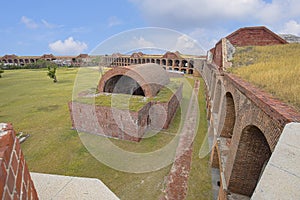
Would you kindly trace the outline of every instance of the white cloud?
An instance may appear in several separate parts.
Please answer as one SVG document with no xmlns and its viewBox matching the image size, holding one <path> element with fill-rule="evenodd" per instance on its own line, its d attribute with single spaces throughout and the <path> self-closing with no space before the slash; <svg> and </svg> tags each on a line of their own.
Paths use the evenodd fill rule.
<svg viewBox="0 0 300 200">
<path fill-rule="evenodd" d="M 300 36 L 300 24 L 293 20 L 291 20 L 287 22 L 284 27 L 280 32 L 283 33 L 292 34 Z"/>
<path fill-rule="evenodd" d="M 194 39 L 198 41 L 199 46 L 206 50 L 207 50 L 211 48 L 223 37 L 229 34 L 230 31 L 226 31 L 224 28 L 218 27 L 220 28 L 215 28 L 211 29 L 207 28 L 196 28 L 192 30 L 194 31 L 189 32 L 189 36 Z"/>
<path fill-rule="evenodd" d="M 43 19 L 41 21 L 44 26 L 49 29 L 51 29 L 63 27 L 63 25 L 60 25 L 52 24 L 47 21 Z"/>
<path fill-rule="evenodd" d="M 198 55 L 202 55 L 206 53 L 205 52 L 198 44 L 197 41 L 188 36 L 184 34 L 177 38 L 177 41 L 175 45 L 174 49 L 172 49 L 172 51 L 176 51 L 183 52 L 186 54 Z"/>
<path fill-rule="evenodd" d="M 30 29 L 34 29 L 38 28 L 38 24 L 33 20 L 25 16 L 23 16 L 21 17 L 21 21 L 24 25 L 25 24 L 26 27 Z"/>
<path fill-rule="evenodd" d="M 34 21 L 34 20 L 29 18 L 25 16 L 22 16 L 20 21 L 28 28 L 31 29 L 43 28 L 44 27 L 48 29 L 60 28 L 64 26 L 63 25 L 59 25 L 50 23 L 44 19 L 43 19 L 38 22 Z"/>
<path fill-rule="evenodd" d="M 155 26 L 160 25 L 170 27 L 181 28 L 198 26 L 218 23 L 223 22 L 227 20 L 234 20 L 238 21 L 245 20 L 249 20 L 249 18 L 254 18 L 255 13 L 260 10 L 266 4 L 261 0 L 234 0 L 236 1 L 228 0 L 174 0 L 170 1 L 152 0 L 130 0 L 138 7 L 142 14 L 151 24 Z"/>
<path fill-rule="evenodd" d="M 108 21 L 108 26 L 111 27 L 119 25 L 122 23 L 121 20 L 116 17 L 117 16 L 113 16 L 109 18 Z"/>
<path fill-rule="evenodd" d="M 134 44 L 134 46 L 138 46 L 140 48 L 149 48 L 154 46 L 154 44 L 150 41 L 145 40 L 144 37 L 133 37 L 133 41 L 132 41 Z"/>
<path fill-rule="evenodd" d="M 170 1 L 154 0 L 130 0 L 137 8 L 140 12 L 142 17 L 147 21 L 149 26 L 155 26 L 171 28 L 183 32 L 192 37 L 197 39 L 206 49 L 213 47 L 212 43 L 218 41 L 223 37 L 241 27 L 263 25 L 276 32 L 283 32 L 287 33 L 300 34 L 298 21 L 300 24 L 300 0 L 294 0 L 240 0 L 174 0 Z"/>
<path fill-rule="evenodd" d="M 49 44 L 49 47 L 51 50 L 52 51 L 59 54 L 69 55 L 74 54 L 79 54 L 84 52 L 88 47 L 86 43 L 74 40 L 73 37 L 70 37 L 63 41 L 59 40 L 55 42 Z"/>
</svg>

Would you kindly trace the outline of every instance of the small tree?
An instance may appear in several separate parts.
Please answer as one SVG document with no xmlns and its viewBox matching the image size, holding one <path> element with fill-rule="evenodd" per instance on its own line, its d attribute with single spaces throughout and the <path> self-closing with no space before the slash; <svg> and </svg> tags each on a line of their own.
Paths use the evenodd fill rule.
<svg viewBox="0 0 300 200">
<path fill-rule="evenodd" d="M 57 81 L 56 72 L 57 66 L 56 65 L 51 63 L 51 65 L 50 63 L 47 67 L 48 69 L 47 76 L 49 76 L 52 80 L 53 78 L 53 82 L 56 83 Z"/>
</svg>

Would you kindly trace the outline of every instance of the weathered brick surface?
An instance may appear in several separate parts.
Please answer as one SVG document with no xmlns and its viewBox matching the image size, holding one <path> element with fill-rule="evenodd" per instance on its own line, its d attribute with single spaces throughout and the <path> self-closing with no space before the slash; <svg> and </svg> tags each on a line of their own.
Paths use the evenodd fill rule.
<svg viewBox="0 0 300 200">
<path fill-rule="evenodd" d="M 268 29 L 264 27 L 245 27 L 247 28 L 242 28 L 238 30 L 226 37 L 234 46 L 260 46 L 269 45 L 282 44 L 286 44 L 287 42 L 283 39 Z"/>
<path fill-rule="evenodd" d="M 142 89 L 146 97 L 152 97 L 156 96 L 156 95 L 161 88 L 168 84 L 170 80 L 169 79 L 168 73 L 159 65 L 155 64 L 149 64 L 151 63 L 147 64 L 141 65 L 136 65 L 125 67 L 120 67 L 114 68 L 110 70 L 104 74 L 99 82 L 98 87 L 98 91 L 101 92 L 106 92 L 107 85 L 105 84 L 109 81 L 118 76 L 130 77 L 132 79 L 137 82 Z M 122 84 L 115 88 L 120 88 L 125 86 L 127 84 Z M 117 81 L 114 84 L 118 84 Z"/>
<path fill-rule="evenodd" d="M 216 137 L 225 137 L 230 139 L 229 151 L 226 157 L 226 163 L 224 164 L 226 185 L 229 192 L 242 194 L 251 196 L 263 169 L 263 165 L 268 160 L 276 145 L 286 124 L 293 122 L 300 122 L 300 115 L 296 110 L 267 93 L 262 91 L 251 84 L 234 75 L 222 71 L 216 66 L 208 64 L 201 72 L 209 91 L 207 94 L 207 108 L 211 110 L 207 113 L 215 112 L 214 115 L 210 114 L 209 118 Z M 215 151 L 213 151 L 213 156 L 211 160 L 214 167 L 217 166 Z M 221 81 L 222 89 L 218 86 L 218 81 Z M 220 195 L 224 195 L 224 191 L 220 191 Z M 213 74 L 217 74 L 215 79 Z"/>
<path fill-rule="evenodd" d="M 162 200 L 185 199 L 187 194 L 188 186 L 188 181 L 191 164 L 192 158 L 192 151 L 193 141 L 196 133 L 195 131 L 195 127 L 197 124 L 198 110 L 194 108 L 198 105 L 197 98 L 199 90 L 199 86 L 200 82 L 196 81 L 194 85 L 194 89 L 190 101 L 186 116 L 182 130 L 180 134 L 179 142 L 176 151 L 175 159 L 167 179 L 166 189 L 165 190 L 165 195 L 160 199 Z"/>
<path fill-rule="evenodd" d="M 152 128 L 157 129 L 167 128 L 173 117 L 178 107 L 182 97 L 182 84 L 179 89 L 173 94 L 169 101 L 165 103 L 157 102 L 150 102 L 146 104 L 143 108 L 136 112 L 132 111 L 118 109 L 109 107 L 86 104 L 75 102 L 69 102 L 69 108 L 71 116 L 72 124 L 73 128 L 79 131 L 95 134 L 101 135 L 109 137 L 118 138 L 124 140 L 136 141 L 136 142 L 140 141 L 145 133 L 149 126 Z M 154 121 L 149 120 L 149 111 L 151 108 L 151 106 L 159 105 L 159 108 L 163 108 L 163 112 L 155 112 L 151 113 L 151 117 Z M 160 125 L 162 121 L 164 124 Z M 166 113 L 165 115 L 162 113 Z"/>
<path fill-rule="evenodd" d="M 19 142 L 15 135 L 15 132 L 11 124 L 7 124 L 6 128 L 2 130 L 3 135 L 0 138 L 0 199 L 30 199 L 34 200 L 38 198 L 35 188 L 30 176 L 28 168 L 23 168 L 24 164 L 26 165 L 20 146 Z M 31 193 L 26 193 L 26 189 Z M 31 182 L 30 186 L 26 183 Z"/>
</svg>

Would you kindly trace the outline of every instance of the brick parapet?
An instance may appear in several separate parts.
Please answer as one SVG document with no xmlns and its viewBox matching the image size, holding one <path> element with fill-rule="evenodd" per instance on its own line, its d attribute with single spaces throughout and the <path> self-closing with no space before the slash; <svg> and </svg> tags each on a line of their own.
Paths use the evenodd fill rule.
<svg viewBox="0 0 300 200">
<path fill-rule="evenodd" d="M 225 73 L 224 76 L 227 80 L 231 82 L 235 87 L 255 104 L 271 118 L 279 123 L 283 128 L 287 123 L 294 122 L 300 122 L 300 113 L 298 113 L 295 109 L 288 105 L 277 99 L 276 99 L 269 94 L 257 88 L 251 84 L 232 74 Z"/>
<path fill-rule="evenodd" d="M 38 199 L 38 196 L 29 172 L 28 167 L 25 161 L 24 156 L 20 147 L 20 144 L 17 137 L 15 132 L 11 124 L 5 124 L 1 123 L 0 132 L 0 199 L 29 199 L 33 200 Z"/>
</svg>

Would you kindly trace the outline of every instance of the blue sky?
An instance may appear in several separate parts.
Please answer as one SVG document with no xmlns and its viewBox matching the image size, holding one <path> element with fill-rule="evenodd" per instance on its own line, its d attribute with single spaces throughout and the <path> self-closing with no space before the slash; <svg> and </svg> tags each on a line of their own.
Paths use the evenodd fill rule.
<svg viewBox="0 0 300 200">
<path fill-rule="evenodd" d="M 82 1 L 54 0 L 48 1 L 26 0 L 11 0 L 2 2 L 0 16 L 0 56 L 7 54 L 26 55 L 41 55 L 45 53 L 52 53 L 56 55 L 75 55 L 81 53 L 89 53 L 100 43 L 116 34 L 133 29 L 147 27 L 158 27 L 171 29 L 183 33 L 197 41 L 205 49 L 212 47 L 215 42 L 238 28 L 247 26 L 264 25 L 278 33 L 290 33 L 300 35 L 300 0 L 275 0 L 271 1 L 257 0 L 176 0 L 169 1 L 157 0 L 112 0 L 108 1 L 90 0 Z M 145 44 L 153 44 L 140 35 L 135 41 Z"/>
</svg>

